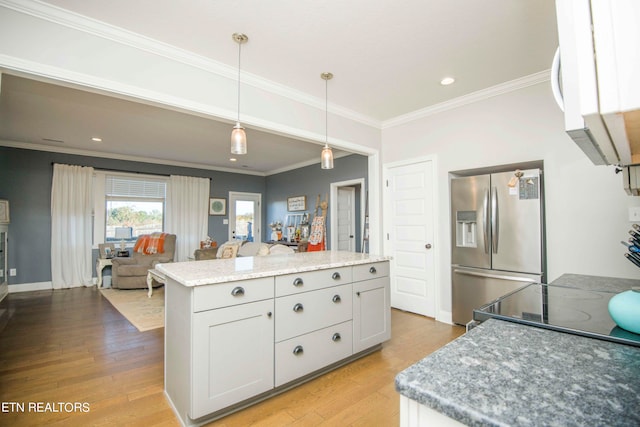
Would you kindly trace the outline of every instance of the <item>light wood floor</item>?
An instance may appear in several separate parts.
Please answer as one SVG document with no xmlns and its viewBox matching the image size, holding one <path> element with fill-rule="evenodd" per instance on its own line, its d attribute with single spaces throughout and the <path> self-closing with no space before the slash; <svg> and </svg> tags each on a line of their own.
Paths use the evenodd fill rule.
<svg viewBox="0 0 640 427">
<path fill-rule="evenodd" d="M 29 292 L 8 295 L 0 304 L 0 405 L 0 425 L 25 426 L 60 425 L 175 426 L 179 425 L 163 394 L 163 328 L 141 333 L 114 309 L 95 288 L 76 288 L 70 290 Z M 399 422 L 399 397 L 394 388 L 394 378 L 397 373 L 462 334 L 464 328 L 446 325 L 418 315 L 392 310 L 392 338 L 381 350 L 299 387 L 210 424 L 218 426 L 244 426 L 249 425 L 272 426 L 294 425 L 359 426 L 397 426 Z M 88 411 L 64 412 L 77 402 L 86 402 Z M 55 406 L 28 409 L 38 401 Z M 18 405 L 24 405 L 23 413 Z"/>
</svg>

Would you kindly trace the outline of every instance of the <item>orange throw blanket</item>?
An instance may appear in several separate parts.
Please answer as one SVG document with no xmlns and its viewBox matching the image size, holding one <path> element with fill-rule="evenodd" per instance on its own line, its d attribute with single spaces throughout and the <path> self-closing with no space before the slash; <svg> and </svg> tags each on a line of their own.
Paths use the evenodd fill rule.
<svg viewBox="0 0 640 427">
<path fill-rule="evenodd" d="M 324 217 L 316 216 L 312 222 L 310 235 L 309 237 L 307 250 L 308 252 L 319 251 L 325 251 L 325 221 Z"/>
<path fill-rule="evenodd" d="M 143 235 L 139 237 L 133 249 L 134 252 L 150 255 L 158 253 L 164 253 L 164 244 L 167 233 L 154 233 L 147 235 Z"/>
</svg>

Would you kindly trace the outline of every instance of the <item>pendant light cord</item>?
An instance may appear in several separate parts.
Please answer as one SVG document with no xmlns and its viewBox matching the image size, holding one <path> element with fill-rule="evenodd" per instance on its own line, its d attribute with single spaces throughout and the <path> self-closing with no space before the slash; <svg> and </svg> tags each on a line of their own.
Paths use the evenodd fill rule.
<svg viewBox="0 0 640 427">
<path fill-rule="evenodd" d="M 329 146 L 328 145 L 328 79 L 325 79 L 325 147 Z"/>
<path fill-rule="evenodd" d="M 237 123 L 240 123 L 240 83 L 241 63 L 241 49 L 242 43 L 238 43 L 239 48 L 238 59 L 238 97 L 237 102 L 238 106 L 237 113 Z"/>
</svg>

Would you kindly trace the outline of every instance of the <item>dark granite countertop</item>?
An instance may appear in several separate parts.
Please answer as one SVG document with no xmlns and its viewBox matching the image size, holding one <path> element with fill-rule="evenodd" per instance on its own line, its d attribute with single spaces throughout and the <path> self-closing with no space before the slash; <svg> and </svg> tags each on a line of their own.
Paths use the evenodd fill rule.
<svg viewBox="0 0 640 427">
<path fill-rule="evenodd" d="M 596 290 L 612 292 L 622 292 L 630 289 L 633 287 L 640 287 L 640 280 L 632 279 L 625 279 L 599 276 L 595 276 L 575 274 L 564 274 L 550 283 L 550 285 L 580 288 L 588 290 Z"/>
<path fill-rule="evenodd" d="M 475 426 L 640 426 L 640 348 L 563 333 L 494 319 L 489 319 L 454 341 L 398 374 L 396 378 L 396 390 L 403 395 L 465 424 Z"/>
</svg>

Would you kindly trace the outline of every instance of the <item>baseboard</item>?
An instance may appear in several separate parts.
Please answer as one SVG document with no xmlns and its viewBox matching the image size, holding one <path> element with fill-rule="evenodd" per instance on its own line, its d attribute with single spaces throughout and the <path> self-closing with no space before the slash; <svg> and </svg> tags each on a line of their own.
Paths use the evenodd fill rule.
<svg viewBox="0 0 640 427">
<path fill-rule="evenodd" d="M 453 324 L 452 317 L 452 312 L 448 311 L 443 311 L 441 309 L 436 317 L 436 320 L 440 322 L 449 324 Z"/>
<path fill-rule="evenodd" d="M 53 282 L 50 281 L 46 282 L 27 283 L 21 284 L 9 285 L 9 293 L 14 293 L 34 291 L 47 290 L 52 290 L 52 283 Z"/>
</svg>

